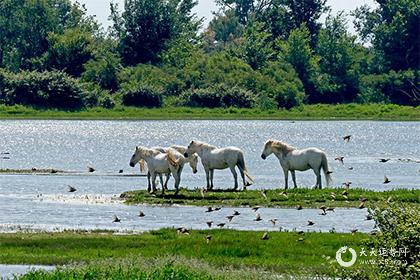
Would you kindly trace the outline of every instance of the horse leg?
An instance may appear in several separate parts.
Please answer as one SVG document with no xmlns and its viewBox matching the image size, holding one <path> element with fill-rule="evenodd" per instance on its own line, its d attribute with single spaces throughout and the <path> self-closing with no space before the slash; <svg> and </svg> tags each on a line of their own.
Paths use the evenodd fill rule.
<svg viewBox="0 0 420 280">
<path fill-rule="evenodd" d="M 167 184 L 170 178 L 170 173 L 167 173 L 166 175 L 166 179 L 164 185 L 165 190 L 168 190 Z"/>
<path fill-rule="evenodd" d="M 211 189 L 215 188 L 214 187 L 214 180 L 213 182 L 214 174 L 214 169 L 210 169 L 210 177 Z"/>
<path fill-rule="evenodd" d="M 209 189 L 211 189 L 210 184 L 210 171 L 209 169 L 205 169 L 206 176 L 207 186 L 206 188 Z"/>
<path fill-rule="evenodd" d="M 162 191 L 162 196 L 164 193 L 165 187 L 164 186 L 162 173 L 159 173 L 160 185 L 161 183 Z"/>
<path fill-rule="evenodd" d="M 230 168 L 230 169 L 233 175 L 234 179 L 234 189 L 237 190 L 238 186 L 237 177 L 237 173 L 235 169 L 235 166 L 231 167 Z"/>
<path fill-rule="evenodd" d="M 320 189 L 322 189 L 322 183 L 321 168 L 321 164 L 318 171 L 317 179 L 319 188 Z"/>
<path fill-rule="evenodd" d="M 296 179 L 295 174 L 295 170 L 290 170 L 292 177 L 293 182 L 294 184 L 294 188 L 297 188 Z"/>
<path fill-rule="evenodd" d="M 173 176 L 175 180 L 175 195 L 177 195 L 179 190 L 180 180 L 180 176 L 178 172 L 179 171 L 174 168 L 172 171 Z"/>
<path fill-rule="evenodd" d="M 151 190 L 151 176 L 149 170 L 147 174 L 148 186 L 148 191 L 150 194 Z"/>
<path fill-rule="evenodd" d="M 314 188 L 316 189 L 319 185 L 320 186 L 321 175 L 320 172 L 320 168 L 318 169 L 313 168 L 314 172 L 316 176 L 316 184 Z"/>
<path fill-rule="evenodd" d="M 242 177 L 244 189 L 247 187 L 247 184 L 245 176 L 243 169 L 238 166 L 238 168 L 240 172 L 241 177 Z"/>
<path fill-rule="evenodd" d="M 152 193 L 156 192 L 156 174 L 155 172 L 151 172 L 152 186 Z"/>
<path fill-rule="evenodd" d="M 286 191 L 288 188 L 288 169 L 283 169 L 284 172 L 285 186 Z"/>
</svg>

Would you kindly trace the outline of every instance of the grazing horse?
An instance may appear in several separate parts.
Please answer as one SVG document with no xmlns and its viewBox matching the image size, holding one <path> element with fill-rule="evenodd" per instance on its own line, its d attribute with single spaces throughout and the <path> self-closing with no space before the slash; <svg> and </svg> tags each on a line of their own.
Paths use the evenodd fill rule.
<svg viewBox="0 0 420 280">
<path fill-rule="evenodd" d="M 252 182 L 254 181 L 246 169 L 243 152 L 239 148 L 235 147 L 218 148 L 216 147 L 200 141 L 192 141 L 183 155 L 187 158 L 196 152 L 200 158 L 206 173 L 207 189 L 213 189 L 214 186 L 213 181 L 214 169 L 223 169 L 230 168 L 234 178 L 234 186 L 235 190 L 238 188 L 237 175 L 235 168 L 237 166 L 239 170 L 243 180 L 244 189 L 252 183 L 246 181 L 245 176 Z"/>
<path fill-rule="evenodd" d="M 175 184 L 176 194 L 178 193 L 182 170 L 186 160 L 179 152 L 171 148 L 165 153 L 155 150 L 140 146 L 136 148 L 135 152 L 131 158 L 129 164 L 132 167 L 141 160 L 143 160 L 147 163 L 151 178 L 153 191 L 154 193 L 156 190 L 156 176 L 159 175 L 162 186 L 163 186 L 162 174 L 172 173 L 175 180 Z M 164 188 L 162 188 L 162 194 L 164 194 Z"/>
<path fill-rule="evenodd" d="M 270 154 L 274 153 L 279 160 L 284 172 L 285 184 L 285 189 L 288 189 L 288 173 L 290 170 L 293 179 L 294 187 L 296 188 L 295 170 L 301 171 L 305 171 L 312 168 L 317 178 L 315 187 L 322 188 L 321 176 L 320 172 L 322 167 L 324 172 L 327 184 L 328 186 L 331 181 L 331 173 L 328 169 L 328 165 L 326 155 L 322 150 L 315 148 L 310 148 L 299 150 L 281 141 L 271 139 L 266 141 L 261 157 L 264 161 Z"/>
<path fill-rule="evenodd" d="M 169 148 L 175 149 L 177 151 L 182 155 L 184 154 L 187 149 L 187 147 L 178 145 L 172 145 L 168 148 L 158 147 L 153 147 L 149 149 L 160 151 L 162 153 L 167 153 Z M 197 172 L 198 156 L 197 154 L 194 154 L 189 157 L 185 159 L 189 164 L 194 174 L 198 173 Z M 162 188 L 168 189 L 167 186 L 170 177 L 170 173 L 166 173 L 166 179 L 163 185 L 162 184 Z M 150 172 L 147 173 L 148 183 L 148 188 L 150 191 L 151 187 L 151 183 L 150 176 L 151 178 Z M 144 172 L 144 160 L 140 160 L 140 172 Z M 163 176 L 159 173 L 159 177 Z"/>
</svg>

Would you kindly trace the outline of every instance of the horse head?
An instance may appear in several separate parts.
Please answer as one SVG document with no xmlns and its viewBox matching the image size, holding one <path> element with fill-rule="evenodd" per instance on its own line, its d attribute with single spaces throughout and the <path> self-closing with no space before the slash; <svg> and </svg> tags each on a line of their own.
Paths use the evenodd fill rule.
<svg viewBox="0 0 420 280">
<path fill-rule="evenodd" d="M 265 144 L 261 155 L 261 158 L 264 160 L 273 152 L 272 147 L 272 145 L 273 141 L 271 140 L 267 140 Z"/>
<path fill-rule="evenodd" d="M 133 167 L 140 161 L 141 157 L 141 150 L 137 145 L 135 151 L 130 160 L 129 164 L 132 168 Z"/>
</svg>

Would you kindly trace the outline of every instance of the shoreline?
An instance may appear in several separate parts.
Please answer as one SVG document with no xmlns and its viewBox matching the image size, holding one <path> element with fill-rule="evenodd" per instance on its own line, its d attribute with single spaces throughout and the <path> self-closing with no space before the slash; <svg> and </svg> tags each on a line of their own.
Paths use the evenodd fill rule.
<svg viewBox="0 0 420 280">
<path fill-rule="evenodd" d="M 311 121 L 342 121 L 349 120 L 372 121 L 420 121 L 420 106 L 416 107 L 392 105 L 376 104 L 360 105 L 362 104 L 343 104 L 337 105 L 319 104 L 317 105 L 305 105 L 288 110 L 284 109 L 270 110 L 231 108 L 193 108 L 185 107 L 153 108 L 117 107 L 113 109 L 95 108 L 86 109 L 81 111 L 68 111 L 49 109 L 36 109 L 17 105 L 15 106 L 8 106 L 0 105 L 0 120 L 125 120 L 129 121 L 140 120 L 280 120 L 291 121 L 296 120 Z"/>
</svg>

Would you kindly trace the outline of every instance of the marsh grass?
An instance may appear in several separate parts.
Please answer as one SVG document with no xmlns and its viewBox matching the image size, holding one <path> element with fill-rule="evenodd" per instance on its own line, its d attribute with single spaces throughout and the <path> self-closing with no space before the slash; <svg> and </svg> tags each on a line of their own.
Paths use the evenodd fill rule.
<svg viewBox="0 0 420 280">
<path fill-rule="evenodd" d="M 328 207 L 359 207 L 361 198 L 367 198 L 366 207 L 373 206 L 377 204 L 385 204 L 388 200 L 396 202 L 400 202 L 418 204 L 420 201 L 420 190 L 415 190 L 401 189 L 378 192 L 359 188 L 349 188 L 347 198 L 342 196 L 343 188 L 337 188 L 311 189 L 305 188 L 289 189 L 284 196 L 284 189 L 266 190 L 266 198 L 262 195 L 260 190 L 235 191 L 231 190 L 217 190 L 204 193 L 204 199 L 201 190 L 190 190 L 182 188 L 177 196 L 172 191 L 162 196 L 159 192 L 156 194 L 151 194 L 144 190 L 130 191 L 126 192 L 121 195 L 129 204 L 141 203 L 146 204 L 169 205 L 175 204 L 184 205 L 207 206 L 217 205 L 218 206 L 243 206 L 245 207 L 257 205 L 267 207 L 296 207 L 301 204 L 303 207 L 316 208 L 325 205 Z M 330 196 L 334 191 L 336 198 L 334 199 Z"/>
<path fill-rule="evenodd" d="M 106 272 L 106 267 L 94 262 L 111 260 L 112 267 L 119 267 L 118 262 L 124 260 L 129 262 L 139 259 L 156 259 L 172 257 L 197 261 L 205 264 L 208 268 L 212 267 L 216 270 L 238 270 L 244 272 L 267 272 L 271 274 L 292 274 L 327 275 L 331 274 L 330 266 L 325 257 L 334 258 L 336 251 L 342 246 L 346 245 L 356 249 L 361 247 L 373 237 L 366 234 L 322 233 L 313 232 L 301 234 L 294 232 L 269 232 L 269 240 L 261 240 L 262 232 L 225 230 L 192 230 L 189 235 L 179 234 L 173 229 L 163 229 L 138 235 L 115 235 L 103 233 L 86 233 L 22 234 L 0 234 L 0 263 L 16 264 L 20 263 L 31 264 L 65 265 L 82 267 L 80 273 L 90 271 L 99 275 Z M 205 276 L 214 269 L 197 269 Z M 211 235 L 212 239 L 208 244 L 206 241 L 206 235 Z M 171 269 L 181 269 L 175 264 Z M 193 269 L 201 266 L 192 265 Z M 59 273 L 70 273 L 67 270 Z M 111 267 L 108 273 L 113 273 Z M 302 237 L 303 241 L 298 240 Z"/>
<path fill-rule="evenodd" d="M 198 120 L 202 119 L 241 120 L 251 119 L 274 120 L 280 119 L 301 120 L 420 120 L 420 107 L 403 106 L 388 104 L 343 104 L 337 105 L 320 104 L 316 105 L 305 105 L 293 108 L 289 110 L 284 109 L 272 110 L 227 108 L 218 108 L 212 109 L 204 108 L 172 107 L 151 109 L 119 106 L 113 109 L 97 108 L 92 108 L 76 111 L 62 111 L 54 109 L 43 109 L 20 106 L 19 105 L 11 106 L 0 105 L 0 119 L 106 119 L 147 120 L 167 120 L 182 119 L 189 120 L 194 119 Z"/>
</svg>

